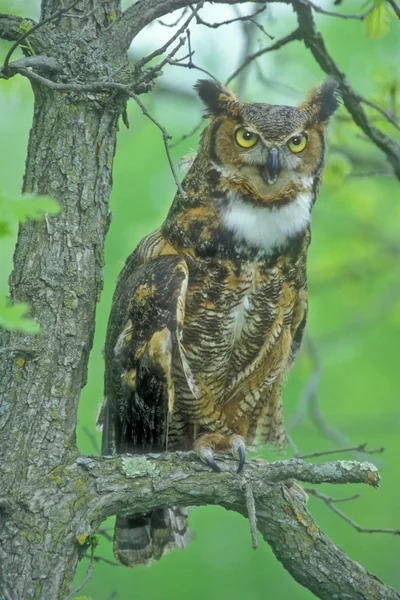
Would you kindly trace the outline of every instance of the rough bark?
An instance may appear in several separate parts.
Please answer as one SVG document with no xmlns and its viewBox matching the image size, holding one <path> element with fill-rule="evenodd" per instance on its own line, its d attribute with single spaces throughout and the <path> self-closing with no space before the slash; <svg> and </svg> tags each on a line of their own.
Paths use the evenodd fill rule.
<svg viewBox="0 0 400 600">
<path fill-rule="evenodd" d="M 76 415 L 80 392 L 85 382 L 95 323 L 95 308 L 102 286 L 103 247 L 109 221 L 108 202 L 111 189 L 118 120 L 125 107 L 126 95 L 116 89 L 100 89 L 99 83 L 118 74 L 117 84 L 134 84 L 138 74 L 129 70 L 126 51 L 130 41 L 148 22 L 172 9 L 197 2 L 140 0 L 120 16 L 119 1 L 107 3 L 111 12 L 96 14 L 87 19 L 60 18 L 33 32 L 29 39 L 36 53 L 55 60 L 59 69 L 48 71 L 42 67 L 40 74 L 59 84 L 95 85 L 94 90 L 64 91 L 33 81 L 35 107 L 23 187 L 24 191 L 52 195 L 63 207 L 59 216 L 21 226 L 10 281 L 12 302 L 29 302 L 32 316 L 43 327 L 40 335 L 0 332 L 0 443 L 2 464 L 0 478 L 0 595 L 15 600 L 65 598 L 82 548 L 106 516 L 125 511 L 132 512 L 180 503 L 184 505 L 216 503 L 245 514 L 243 482 L 248 480 L 254 488 L 259 529 L 290 573 L 321 598 L 332 598 L 339 590 L 342 598 L 398 598 L 395 592 L 382 584 L 333 545 L 317 527 L 306 510 L 279 481 L 291 477 L 310 482 L 354 480 L 376 485 L 378 475 L 371 465 L 360 467 L 355 463 L 328 463 L 325 469 L 296 462 L 265 466 L 249 463 L 243 479 L 232 473 L 211 474 L 190 455 L 169 455 L 140 459 L 80 457 L 75 444 Z M 21 18 L 0 14 L 0 38 L 16 41 L 20 34 Z M 41 17 L 47 18 L 60 8 L 59 0 L 42 0 Z M 81 0 L 73 9 L 81 15 L 92 8 L 92 3 Z"/>
</svg>

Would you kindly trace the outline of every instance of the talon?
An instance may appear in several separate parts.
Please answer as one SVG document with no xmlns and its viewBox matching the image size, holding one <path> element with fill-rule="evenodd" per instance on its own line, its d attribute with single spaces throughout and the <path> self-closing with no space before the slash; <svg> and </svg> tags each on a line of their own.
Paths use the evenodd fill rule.
<svg viewBox="0 0 400 600">
<path fill-rule="evenodd" d="M 239 464 L 238 466 L 237 473 L 240 473 L 243 469 L 245 461 L 246 455 L 246 449 L 244 441 L 242 437 L 235 437 L 231 443 L 232 451 L 233 456 L 239 460 Z"/>
<path fill-rule="evenodd" d="M 214 460 L 212 451 L 208 448 L 206 448 L 202 447 L 199 452 L 200 459 L 207 464 L 216 472 L 221 472 L 221 470 Z"/>
</svg>

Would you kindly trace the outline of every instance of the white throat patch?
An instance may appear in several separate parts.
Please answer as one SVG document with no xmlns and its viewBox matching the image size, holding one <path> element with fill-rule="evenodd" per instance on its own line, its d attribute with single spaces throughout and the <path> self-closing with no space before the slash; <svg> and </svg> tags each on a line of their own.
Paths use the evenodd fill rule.
<svg viewBox="0 0 400 600">
<path fill-rule="evenodd" d="M 226 193 L 230 203 L 220 208 L 221 224 L 233 233 L 238 242 L 243 241 L 268 253 L 284 245 L 288 239 L 302 232 L 307 228 L 311 217 L 310 213 L 312 204 L 312 191 L 300 192 L 297 197 L 288 204 L 280 207 L 263 207 L 253 206 L 243 201 L 239 193 L 231 192 Z"/>
</svg>

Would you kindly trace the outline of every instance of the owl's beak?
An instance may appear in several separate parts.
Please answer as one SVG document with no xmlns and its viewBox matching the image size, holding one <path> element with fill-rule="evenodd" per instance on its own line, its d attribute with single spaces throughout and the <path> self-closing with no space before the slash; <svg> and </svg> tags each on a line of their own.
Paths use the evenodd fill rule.
<svg viewBox="0 0 400 600">
<path fill-rule="evenodd" d="M 269 153 L 267 161 L 265 166 L 263 170 L 263 178 L 268 184 L 272 184 L 276 181 L 279 169 L 279 154 L 277 148 L 272 148 Z"/>
</svg>

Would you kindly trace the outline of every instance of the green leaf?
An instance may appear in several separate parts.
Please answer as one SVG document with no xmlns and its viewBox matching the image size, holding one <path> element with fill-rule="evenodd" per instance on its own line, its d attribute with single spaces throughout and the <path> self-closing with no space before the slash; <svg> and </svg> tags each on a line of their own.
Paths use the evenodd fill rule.
<svg viewBox="0 0 400 600">
<path fill-rule="evenodd" d="M 72 600 L 92 600 L 92 597 L 84 596 L 78 596 L 80 597 L 76 597 Z"/>
<path fill-rule="evenodd" d="M 374 39 L 378 39 L 384 36 L 389 30 L 388 22 L 390 17 L 390 14 L 386 0 L 374 0 L 374 5 L 372 11 L 367 16 L 364 21 L 364 25 L 366 36 Z"/>
<path fill-rule="evenodd" d="M 6 298 L 0 296 L 0 327 L 6 329 L 23 331 L 29 333 L 40 333 L 40 325 L 33 320 L 25 318 L 23 317 L 29 310 L 29 306 L 24 303 L 20 303 L 13 305 L 8 305 Z"/>
<path fill-rule="evenodd" d="M 25 223 L 30 219 L 41 219 L 45 214 L 54 215 L 59 212 L 60 207 L 57 201 L 47 196 L 35 196 L 27 194 L 21 197 L 16 198 L 12 198 L 5 196 L 0 191 L 0 212 L 1 216 L 0 225 L 0 236 L 7 235 L 13 225 L 17 222 Z"/>
</svg>

